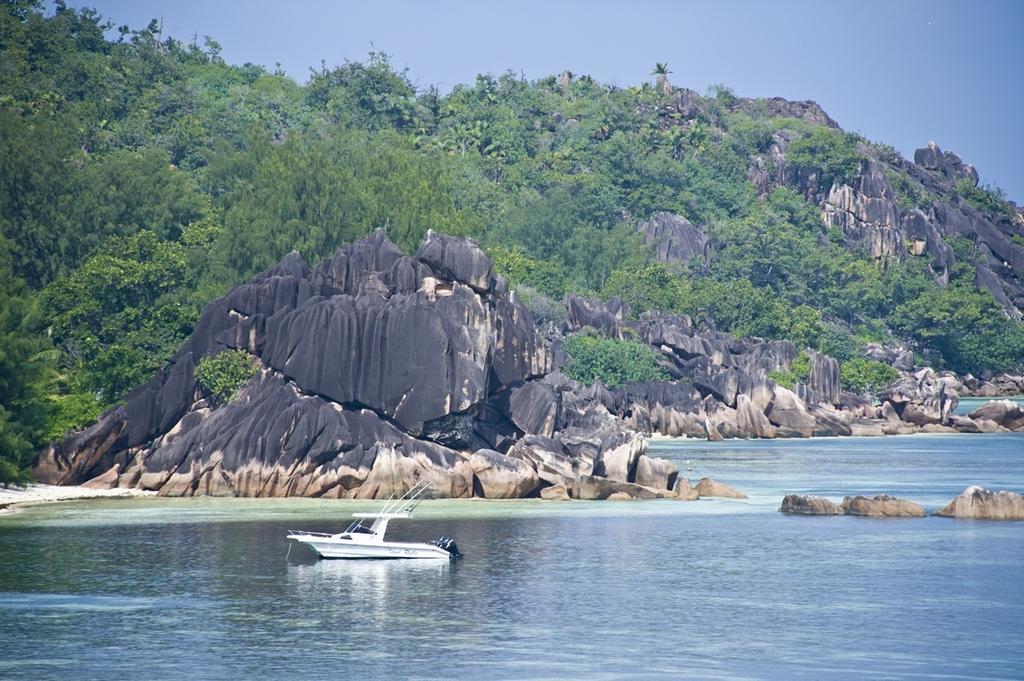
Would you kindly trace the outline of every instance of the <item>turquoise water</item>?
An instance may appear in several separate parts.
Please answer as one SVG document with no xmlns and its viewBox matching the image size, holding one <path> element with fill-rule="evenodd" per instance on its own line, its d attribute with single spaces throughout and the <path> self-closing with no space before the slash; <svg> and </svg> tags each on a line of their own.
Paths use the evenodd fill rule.
<svg viewBox="0 0 1024 681">
<path fill-rule="evenodd" d="M 29 508 L 0 518 L 0 679 L 243 678 L 549 678 L 1024 679 L 1024 524 L 928 518 L 883 520 L 783 516 L 775 511 L 784 493 L 894 493 L 937 509 L 971 483 L 1024 491 L 1024 435 L 926 436 L 719 443 L 668 441 L 653 443 L 656 453 L 745 490 L 750 500 L 615 502 L 426 502 L 415 520 L 393 526 L 395 539 L 425 539 L 453 534 L 467 558 L 458 563 L 315 561 L 300 546 L 287 553 L 286 529 L 333 530 L 343 523 L 342 515 L 374 504 L 309 500 L 107 500 Z"/>
<path fill-rule="evenodd" d="M 1007 399 L 1018 403 L 1019 404 L 1024 404 L 1024 396 L 1018 395 L 1013 396 L 1001 397 L 961 397 L 958 406 L 953 413 L 967 415 L 990 400 L 998 400 Z"/>
</svg>

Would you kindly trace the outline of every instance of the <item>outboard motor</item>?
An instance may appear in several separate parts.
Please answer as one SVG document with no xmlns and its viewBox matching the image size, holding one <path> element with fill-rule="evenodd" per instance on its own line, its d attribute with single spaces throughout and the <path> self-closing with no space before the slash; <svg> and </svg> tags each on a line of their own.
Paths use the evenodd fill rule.
<svg viewBox="0 0 1024 681">
<path fill-rule="evenodd" d="M 447 536 L 443 536 L 438 539 L 429 543 L 441 548 L 449 553 L 452 560 L 457 560 L 463 558 L 463 554 L 459 551 L 455 541 L 451 538 Z"/>
</svg>

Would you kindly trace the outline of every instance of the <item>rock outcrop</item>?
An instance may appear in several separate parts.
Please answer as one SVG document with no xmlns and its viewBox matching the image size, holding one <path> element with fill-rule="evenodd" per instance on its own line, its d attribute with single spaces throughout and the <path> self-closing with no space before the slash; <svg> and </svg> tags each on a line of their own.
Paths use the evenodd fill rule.
<svg viewBox="0 0 1024 681">
<path fill-rule="evenodd" d="M 970 486 L 935 515 L 941 516 L 985 520 L 1024 520 L 1024 497 L 1016 493 L 1005 491 L 994 492 L 979 486 Z"/>
<path fill-rule="evenodd" d="M 846 246 L 853 250 L 861 250 L 873 258 L 885 258 L 901 260 L 908 256 L 899 227 L 894 193 L 880 165 L 873 161 L 867 161 L 853 186 L 845 184 L 833 185 L 823 203 L 822 215 L 826 225 L 840 229 Z"/>
<path fill-rule="evenodd" d="M 699 497 L 714 497 L 738 499 L 746 499 L 747 495 L 740 491 L 732 487 L 716 481 L 710 478 L 701 478 L 695 488 Z"/>
<path fill-rule="evenodd" d="M 599 498 L 622 491 L 637 497 L 675 496 L 676 469 L 670 462 L 646 456 L 646 440 L 608 410 L 602 387 L 584 388 L 555 372 L 549 344 L 538 333 L 525 309 L 509 298 L 505 282 L 494 273 L 490 260 L 473 242 L 430 232 L 414 258 L 405 256 L 380 233 L 338 249 L 331 258 L 311 268 L 296 252 L 211 304 L 168 368 L 129 394 L 124 404 L 104 414 L 97 423 L 42 452 L 34 474 L 44 482 L 142 488 L 168 495 L 306 496 L 372 498 L 401 494 L 418 480 L 429 479 L 433 496 L 505 498 L 537 495 Z M 203 358 L 229 348 L 247 350 L 260 364 L 260 371 L 227 404 L 212 402 L 195 380 L 195 367 Z M 603 306 L 597 314 L 623 319 Z"/>
<path fill-rule="evenodd" d="M 822 497 L 802 495 L 786 495 L 783 499 L 779 511 L 786 514 L 809 515 L 844 515 L 844 510 L 830 500 Z"/>
<path fill-rule="evenodd" d="M 970 414 L 970 418 L 976 421 L 984 420 L 993 422 L 1000 427 L 1015 431 L 1024 430 L 1024 410 L 1019 403 L 1008 400 L 994 400 L 985 403 Z"/>
<path fill-rule="evenodd" d="M 655 212 L 647 221 L 638 221 L 637 230 L 641 235 L 645 244 L 652 247 L 657 260 L 668 263 L 696 261 L 701 267 L 706 267 L 711 259 L 710 240 L 704 232 L 693 225 L 685 218 L 676 214 L 665 212 Z"/>
<path fill-rule="evenodd" d="M 889 387 L 885 398 L 902 420 L 921 426 L 928 424 L 945 424 L 950 421 L 950 417 L 959 402 L 959 395 L 953 387 L 955 380 L 937 374 L 932 369 L 924 368 L 913 374 L 907 374 L 897 383 Z"/>
<path fill-rule="evenodd" d="M 843 512 L 847 515 L 869 517 L 924 517 L 925 513 L 923 507 L 915 503 L 887 495 L 878 495 L 870 498 L 863 496 L 845 497 L 840 506 Z"/>
<path fill-rule="evenodd" d="M 896 517 L 925 517 L 924 509 L 919 505 L 912 502 L 887 495 L 879 495 L 872 497 L 859 496 L 851 497 L 847 495 L 839 505 L 823 497 L 799 495 L 785 495 L 779 511 L 787 514 L 808 515 L 844 515 L 881 518 Z"/>
</svg>

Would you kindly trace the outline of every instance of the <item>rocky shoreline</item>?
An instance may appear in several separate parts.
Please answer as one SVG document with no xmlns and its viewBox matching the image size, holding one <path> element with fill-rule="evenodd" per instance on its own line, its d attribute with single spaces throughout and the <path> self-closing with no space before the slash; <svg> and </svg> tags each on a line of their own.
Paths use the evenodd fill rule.
<svg viewBox="0 0 1024 681">
<path fill-rule="evenodd" d="M 604 303 L 567 295 L 563 324 L 538 328 L 529 312 L 474 242 L 430 232 L 414 257 L 406 256 L 380 232 L 339 248 L 331 258 L 311 267 L 297 252 L 206 307 L 192 335 L 164 369 L 89 427 L 40 452 L 33 472 L 38 480 L 51 484 L 154 491 L 165 496 L 298 496 L 370 499 L 400 494 L 420 480 L 430 481 L 434 496 L 500 498 L 539 497 L 580 499 L 686 497 L 694 494 L 672 462 L 647 455 L 647 434 L 722 439 L 870 435 L 924 432 L 1004 432 L 1024 429 L 1024 412 L 1014 402 L 989 402 L 967 417 L 953 414 L 958 402 L 956 379 L 925 368 L 907 371 L 886 391 L 881 405 L 841 389 L 837 360 L 811 351 L 809 378 L 789 389 L 773 381 L 768 373 L 789 367 L 800 352 L 791 342 L 735 338 L 680 315 L 653 313 L 631 320 L 628 307 L 616 298 Z M 652 348 L 669 380 L 608 387 L 580 385 L 559 371 L 571 360 L 560 348 L 564 335 L 579 332 L 642 340 Z M 247 351 L 260 370 L 225 404 L 206 393 L 195 377 L 198 362 L 227 348 Z"/>
</svg>

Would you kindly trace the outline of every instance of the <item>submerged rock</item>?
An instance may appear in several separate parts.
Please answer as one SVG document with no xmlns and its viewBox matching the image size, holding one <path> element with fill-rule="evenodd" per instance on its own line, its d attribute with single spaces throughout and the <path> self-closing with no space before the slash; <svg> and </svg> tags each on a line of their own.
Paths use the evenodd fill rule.
<svg viewBox="0 0 1024 681">
<path fill-rule="evenodd" d="M 1007 491 L 994 492 L 979 486 L 970 486 L 945 507 L 936 513 L 936 515 L 948 517 L 993 520 L 1024 520 L 1024 498 L 1019 494 Z"/>
</svg>

